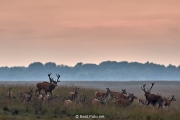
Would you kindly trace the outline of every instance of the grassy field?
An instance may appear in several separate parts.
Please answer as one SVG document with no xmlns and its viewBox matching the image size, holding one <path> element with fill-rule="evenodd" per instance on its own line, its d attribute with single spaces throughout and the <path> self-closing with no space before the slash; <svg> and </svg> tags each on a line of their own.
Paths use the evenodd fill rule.
<svg viewBox="0 0 180 120">
<path fill-rule="evenodd" d="M 169 97 L 174 94 L 177 101 L 172 103 L 169 109 L 165 108 L 166 109 L 159 109 L 156 107 L 139 105 L 135 99 L 134 103 L 132 105 L 126 108 L 114 105 L 114 101 L 108 104 L 107 106 L 103 105 L 98 107 L 90 105 L 86 105 L 83 107 L 80 105 L 76 105 L 72 108 L 67 108 L 64 106 L 64 102 L 61 98 L 66 96 L 71 91 L 76 87 L 80 87 L 79 96 L 86 95 L 89 100 L 94 97 L 94 92 L 98 90 L 106 91 L 105 87 L 109 87 L 111 91 L 112 90 L 121 92 L 121 89 L 126 89 L 128 93 L 134 93 L 135 96 L 145 99 L 144 93 L 141 89 L 141 85 L 146 83 L 148 88 L 150 88 L 150 82 L 138 81 L 140 82 L 74 82 L 68 81 L 70 82 L 61 82 L 57 85 L 60 85 L 54 89 L 53 94 L 54 95 L 58 96 L 59 99 L 54 99 L 49 102 L 45 102 L 43 103 L 39 101 L 36 96 L 33 95 L 32 102 L 21 102 L 19 98 L 19 91 L 22 90 L 29 91 L 28 87 L 33 87 L 34 90 L 36 90 L 36 82 L 0 82 L 0 120 L 40 120 L 38 119 L 45 120 L 51 120 L 49 119 L 57 120 L 61 119 L 65 120 L 69 120 L 78 119 L 75 117 L 80 117 L 80 115 L 86 117 L 90 120 L 91 119 L 103 119 L 114 120 L 118 119 L 123 120 L 180 120 L 180 93 L 178 92 L 180 89 L 180 82 L 157 82 L 156 81 L 151 93 L 158 94 L 162 94 L 162 96 Z M 7 98 L 8 87 L 12 87 L 13 96 L 12 100 Z M 83 118 L 80 120 L 87 119 L 87 118 Z M 96 118 L 101 117 L 103 118 Z"/>
</svg>

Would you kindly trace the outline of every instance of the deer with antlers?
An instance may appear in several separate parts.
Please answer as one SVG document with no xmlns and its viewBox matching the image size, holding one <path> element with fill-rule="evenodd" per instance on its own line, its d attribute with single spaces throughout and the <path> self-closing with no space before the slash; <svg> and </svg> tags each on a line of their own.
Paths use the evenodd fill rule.
<svg viewBox="0 0 180 120">
<path fill-rule="evenodd" d="M 175 95 L 171 95 L 171 99 L 165 98 L 164 96 L 164 106 L 168 106 L 169 107 L 170 106 L 172 101 L 176 101 L 175 97 L 173 96 Z"/>
<path fill-rule="evenodd" d="M 52 97 L 52 89 L 53 91 L 55 87 L 59 85 L 56 84 L 61 81 L 59 80 L 60 76 L 60 75 L 58 74 L 56 74 L 57 78 L 57 81 L 54 81 L 51 77 L 52 83 L 45 82 L 39 83 L 36 84 L 37 88 L 38 88 L 35 93 L 35 95 L 38 90 L 40 95 L 41 90 L 44 90 L 46 95 L 47 95 L 47 92 L 51 92 L 50 93 Z M 50 78 L 49 74 L 48 75 Z M 51 81 L 50 80 L 50 82 L 51 82 Z"/>
<path fill-rule="evenodd" d="M 146 98 L 147 104 L 145 105 L 149 105 L 150 103 L 154 106 L 155 106 L 157 102 L 159 105 L 159 107 L 157 108 L 163 107 L 163 98 L 159 95 L 151 94 L 151 90 L 154 84 L 155 83 L 150 83 L 152 84 L 150 89 L 148 90 L 145 89 L 146 84 L 142 85 L 141 88 L 144 92 L 146 94 L 144 94 Z"/>
</svg>

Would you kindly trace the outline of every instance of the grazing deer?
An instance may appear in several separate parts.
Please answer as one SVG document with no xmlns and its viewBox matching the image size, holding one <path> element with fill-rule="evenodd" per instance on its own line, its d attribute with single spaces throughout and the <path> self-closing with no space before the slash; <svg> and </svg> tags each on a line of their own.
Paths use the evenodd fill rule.
<svg viewBox="0 0 180 120">
<path fill-rule="evenodd" d="M 12 90 L 11 92 L 12 88 L 13 87 L 9 87 L 8 90 L 8 98 L 11 99 L 12 97 Z"/>
<path fill-rule="evenodd" d="M 121 98 L 121 96 L 125 97 L 123 96 L 127 95 L 126 89 L 122 89 L 122 92 L 121 93 L 119 92 L 112 91 L 113 97 L 114 98 Z"/>
<path fill-rule="evenodd" d="M 33 88 L 28 88 L 31 90 L 29 92 L 25 92 L 23 93 L 21 102 L 25 101 L 24 100 L 28 102 L 30 102 L 33 94 Z"/>
<path fill-rule="evenodd" d="M 35 93 L 35 95 L 38 90 L 40 95 L 40 91 L 43 90 L 44 90 L 46 95 L 47 95 L 47 92 L 51 92 L 50 93 L 52 97 L 52 89 L 53 91 L 55 87 L 59 85 L 56 84 L 61 81 L 59 80 L 60 76 L 59 74 L 58 74 L 56 74 L 57 77 L 57 81 L 54 81 L 53 79 L 52 83 L 45 82 L 39 83 L 36 84 L 37 88 L 38 88 Z"/>
<path fill-rule="evenodd" d="M 170 106 L 172 101 L 176 101 L 175 96 L 174 98 L 174 94 L 173 97 L 171 94 L 171 99 L 169 101 L 169 99 L 164 97 L 164 106 L 168 106 L 169 107 Z"/>
<path fill-rule="evenodd" d="M 78 97 L 78 92 L 79 88 L 75 88 L 74 90 L 76 91 L 72 92 L 69 92 L 68 97 L 69 99 L 74 100 Z"/>
<path fill-rule="evenodd" d="M 146 84 L 142 85 L 141 88 L 144 92 L 146 94 L 144 94 L 146 98 L 147 104 L 145 105 L 149 105 L 150 103 L 154 106 L 155 106 L 157 102 L 159 105 L 159 107 L 157 108 L 163 107 L 163 100 L 162 96 L 149 93 L 152 91 L 150 91 L 152 88 L 154 84 L 155 83 L 150 83 L 152 84 L 150 89 L 149 90 L 145 90 L 145 88 Z"/>
<path fill-rule="evenodd" d="M 135 98 L 136 99 L 138 98 L 136 96 L 132 96 L 130 100 L 124 99 L 120 99 L 115 102 L 115 103 L 124 107 L 126 107 L 132 104 Z"/>
</svg>

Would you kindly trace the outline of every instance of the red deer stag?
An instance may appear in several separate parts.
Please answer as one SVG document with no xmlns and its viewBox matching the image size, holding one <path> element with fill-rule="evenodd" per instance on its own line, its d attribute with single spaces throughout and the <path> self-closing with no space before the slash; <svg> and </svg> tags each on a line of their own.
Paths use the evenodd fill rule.
<svg viewBox="0 0 180 120">
<path fill-rule="evenodd" d="M 170 101 L 169 99 L 164 97 L 164 106 L 168 106 L 169 107 L 170 106 L 172 101 L 176 101 L 175 97 L 173 96 L 175 95 L 171 96 L 171 97 Z"/>
<path fill-rule="evenodd" d="M 152 91 L 150 91 L 152 88 L 154 84 L 155 83 L 151 83 L 152 85 L 150 89 L 149 90 L 145 90 L 145 88 L 146 84 L 145 83 L 142 87 L 141 85 L 141 88 L 144 92 L 146 94 L 144 94 L 146 98 L 147 104 L 145 105 L 149 105 L 150 103 L 154 106 L 155 106 L 157 102 L 159 105 L 159 107 L 157 108 L 163 107 L 163 98 L 159 95 L 151 94 L 150 92 Z"/>
<path fill-rule="evenodd" d="M 56 84 L 61 81 L 59 80 L 60 76 L 59 74 L 58 74 L 56 74 L 57 77 L 57 81 L 54 81 L 53 79 L 52 83 L 44 82 L 40 83 L 36 83 L 38 84 L 36 85 L 38 89 L 36 90 L 35 95 L 38 90 L 40 95 L 41 90 L 44 90 L 46 95 L 47 95 L 47 91 L 48 93 L 49 91 L 52 97 L 52 89 L 53 91 L 55 87 L 59 85 Z"/>
</svg>

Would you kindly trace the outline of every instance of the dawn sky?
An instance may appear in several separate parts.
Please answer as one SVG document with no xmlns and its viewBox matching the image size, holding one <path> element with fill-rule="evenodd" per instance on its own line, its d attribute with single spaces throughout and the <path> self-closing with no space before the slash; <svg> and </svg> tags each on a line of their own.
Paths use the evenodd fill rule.
<svg viewBox="0 0 180 120">
<path fill-rule="evenodd" d="M 123 61 L 144 63 L 148 61 L 154 63 L 168 65 L 170 64 L 178 66 L 180 65 L 180 7 L 179 9 L 180 1 L 178 0 L 153 0 L 149 1 L 139 0 L 73 0 L 30 0 L 1 0 L 0 9 L 0 56 L 1 54 L 0 62 L 0 66 L 27 66 L 33 62 L 40 62 L 44 63 L 49 62 L 54 62 L 59 65 L 61 64 L 73 66 L 78 62 L 99 64 L 100 62 L 109 60 L 114 61 Z"/>
</svg>

